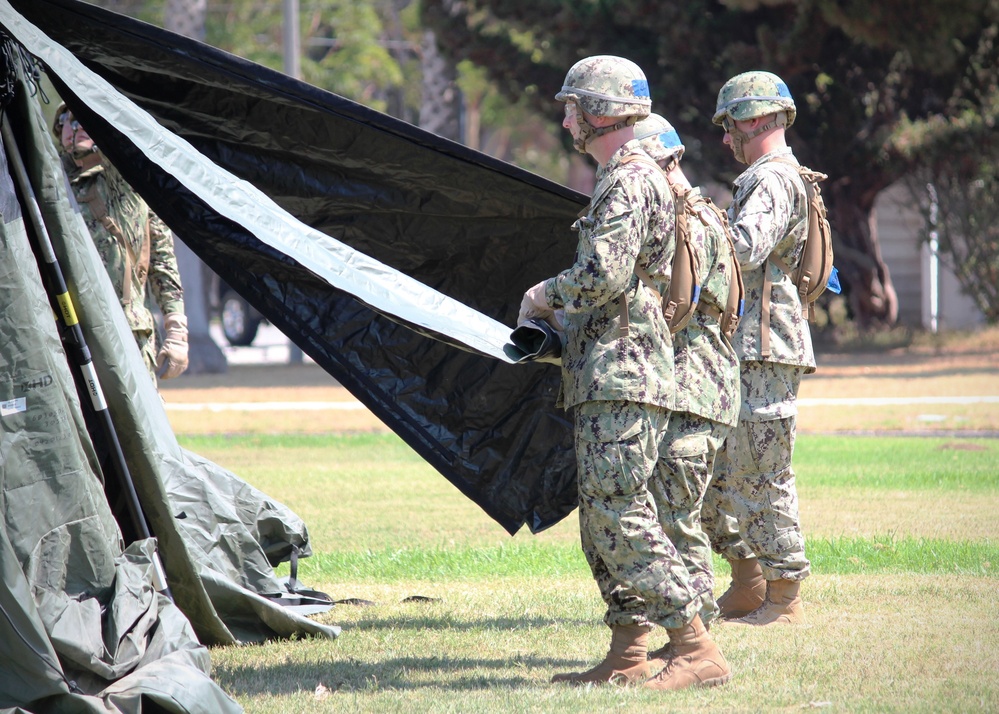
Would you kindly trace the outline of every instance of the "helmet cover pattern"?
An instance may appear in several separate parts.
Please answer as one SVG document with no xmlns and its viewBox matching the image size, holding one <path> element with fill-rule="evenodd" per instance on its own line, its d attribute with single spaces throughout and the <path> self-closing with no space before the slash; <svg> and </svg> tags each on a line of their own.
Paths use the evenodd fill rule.
<svg viewBox="0 0 999 714">
<path fill-rule="evenodd" d="M 650 113 L 651 103 L 648 81 L 642 70 L 633 62 L 621 57 L 605 55 L 599 55 L 586 58 L 575 63 L 567 74 L 562 89 L 554 99 L 564 102 L 572 101 L 593 116 L 645 118 Z"/>
<path fill-rule="evenodd" d="M 665 118 L 656 113 L 652 113 L 647 117 L 635 124 L 635 139 L 639 141 L 643 149 L 657 162 L 674 160 L 679 161 L 682 157 L 685 149 L 676 130 Z"/>
<path fill-rule="evenodd" d="M 796 108 L 791 94 L 785 82 L 776 75 L 765 71 L 750 71 L 735 76 L 726 82 L 718 93 L 716 111 L 712 119 L 714 124 L 722 125 L 726 116 L 734 120 L 747 120 L 780 112 L 786 112 L 787 126 L 793 124 L 796 114 Z"/>
</svg>

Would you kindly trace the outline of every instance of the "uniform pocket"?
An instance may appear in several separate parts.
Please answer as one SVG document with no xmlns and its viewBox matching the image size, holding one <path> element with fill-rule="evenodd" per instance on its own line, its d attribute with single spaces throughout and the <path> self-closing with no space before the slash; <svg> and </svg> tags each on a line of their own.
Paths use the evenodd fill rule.
<svg viewBox="0 0 999 714">
<path fill-rule="evenodd" d="M 647 412 L 638 405 L 612 401 L 607 408 L 599 411 L 581 410 L 576 419 L 576 446 L 580 493 L 589 497 L 626 497 L 643 492 L 658 459 L 657 441 L 654 426 Z"/>
</svg>

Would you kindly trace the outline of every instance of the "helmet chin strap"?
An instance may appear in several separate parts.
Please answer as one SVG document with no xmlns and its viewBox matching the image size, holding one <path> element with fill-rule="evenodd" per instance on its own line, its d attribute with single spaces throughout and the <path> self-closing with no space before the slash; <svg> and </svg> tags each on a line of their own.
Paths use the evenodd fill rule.
<svg viewBox="0 0 999 714">
<path fill-rule="evenodd" d="M 70 154 L 75 164 L 81 169 L 86 170 L 98 165 L 102 163 L 102 156 L 95 146 L 93 149 L 82 151 L 74 151 Z"/>
<path fill-rule="evenodd" d="M 744 152 L 745 144 L 757 136 L 774 128 L 787 126 L 787 116 L 785 112 L 779 112 L 774 115 L 773 120 L 765 124 L 750 132 L 745 132 L 736 128 L 733 121 L 733 125 L 728 132 L 731 139 L 732 150 L 737 161 L 744 164 L 749 164 Z"/>
<path fill-rule="evenodd" d="M 595 127 L 586 120 L 581 109 L 577 107 L 576 120 L 579 131 L 577 136 L 573 141 L 573 147 L 579 152 L 583 154 L 587 153 L 586 148 L 587 144 L 594 139 L 617 130 L 627 127 L 636 123 L 638 117 L 632 116 L 626 117 L 612 125 L 603 127 Z"/>
</svg>

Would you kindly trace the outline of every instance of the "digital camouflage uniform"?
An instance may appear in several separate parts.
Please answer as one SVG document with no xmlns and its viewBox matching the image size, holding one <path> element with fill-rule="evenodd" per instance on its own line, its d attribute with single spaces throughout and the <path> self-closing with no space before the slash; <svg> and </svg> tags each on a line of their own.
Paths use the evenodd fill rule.
<svg viewBox="0 0 999 714">
<path fill-rule="evenodd" d="M 765 579 L 800 581 L 810 573 L 800 526 L 795 478 L 791 465 L 795 434 L 796 398 L 801 376 L 814 371 L 815 364 L 809 329 L 793 281 L 767 259 L 774 251 L 791 265 L 797 264 L 807 232 L 807 206 L 804 186 L 794 166 L 772 160 L 779 156 L 794 159 L 790 149 L 778 149 L 759 158 L 738 177 L 729 215 L 746 291 L 746 309 L 732 343 L 740 359 L 741 403 L 739 422 L 720 453 L 702 513 L 702 521 L 715 550 L 731 561 L 757 557 Z M 764 270 L 768 270 L 772 284 L 770 302 L 770 356 L 763 356 L 761 348 Z"/>
<path fill-rule="evenodd" d="M 75 198 L 121 303 L 127 320 L 151 377 L 156 382 L 156 337 L 150 299 L 154 299 L 164 315 L 184 312 L 183 292 L 170 229 L 155 215 L 115 168 L 106 160 L 82 171 L 66 153 L 63 158 Z M 144 245 L 148 241 L 148 263 L 144 264 Z"/>
<path fill-rule="evenodd" d="M 739 421 L 739 360 L 728 338 L 723 335 L 718 319 L 702 309 L 696 309 L 686 326 L 673 336 L 675 361 L 676 401 L 661 447 L 658 474 L 649 485 L 657 505 L 660 523 L 687 566 L 694 588 L 699 594 L 699 613 L 703 622 L 708 623 L 718 615 L 718 609 L 713 594 L 713 570 L 710 540 L 701 525 L 701 508 L 719 450 L 730 430 Z M 691 246 L 699 258 L 700 305 L 724 312 L 734 271 L 723 218 L 703 201 L 698 202 L 699 189 L 692 189 L 687 200 L 692 209 L 688 218 Z"/>
<path fill-rule="evenodd" d="M 564 309 L 565 342 L 562 357 L 564 407 L 573 409 L 579 485 L 579 516 L 582 547 L 607 606 L 605 621 L 609 626 L 659 624 L 668 628 L 681 628 L 696 615 L 696 593 L 675 548 L 661 528 L 648 486 L 658 461 L 658 447 L 674 402 L 672 341 L 657 295 L 635 276 L 635 264 L 644 268 L 658 285 L 665 283 L 674 248 L 674 217 L 669 189 L 663 175 L 634 140 L 628 142 L 597 170 L 597 184 L 587 212 L 574 226 L 580 237 L 573 266 L 545 282 L 544 295 L 551 309 Z M 626 322 L 622 314 L 622 293 L 626 303 Z"/>
</svg>

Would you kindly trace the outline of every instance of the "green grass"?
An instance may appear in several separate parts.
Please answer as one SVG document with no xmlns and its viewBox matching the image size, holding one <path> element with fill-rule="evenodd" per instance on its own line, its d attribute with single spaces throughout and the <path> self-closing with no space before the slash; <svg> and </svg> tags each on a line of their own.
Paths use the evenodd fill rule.
<svg viewBox="0 0 999 714">
<path fill-rule="evenodd" d="M 318 553 L 300 564 L 300 577 L 314 580 L 333 581 L 337 580 L 394 582 L 404 580 L 432 580 L 475 581 L 502 578 L 547 578 L 586 577 L 588 567 L 578 546 L 558 543 L 519 543 L 492 547 L 427 548 L 419 546 L 391 549 Z M 809 538 L 806 550 L 815 572 L 826 574 L 908 573 L 970 575 L 999 578 L 999 544 L 988 542 L 963 542 L 910 538 L 875 537 L 871 538 Z M 715 571 L 723 575 L 729 568 L 723 559 L 716 558 Z"/>
<path fill-rule="evenodd" d="M 987 439 L 976 439 L 895 437 L 815 436 L 800 436 L 795 443 L 794 467 L 802 485 L 810 487 L 923 490 L 930 489 L 995 492 L 999 489 L 999 441 Z"/>
<path fill-rule="evenodd" d="M 824 486 L 899 489 L 942 489 L 999 490 L 999 441 L 979 438 L 829 436 L 808 435 L 797 438 L 794 465 L 801 482 L 809 486 Z M 422 460 L 395 434 L 301 435 L 274 434 L 268 435 L 225 436 L 221 435 L 178 437 L 185 447 L 200 454 L 221 449 L 238 465 L 250 464 L 264 449 L 269 457 L 295 451 L 299 472 L 310 470 L 302 467 L 301 451 L 307 461 L 312 450 L 320 449 L 327 460 L 345 468 L 353 464 L 374 465 L 397 462 L 423 464 Z"/>
<path fill-rule="evenodd" d="M 999 712 L 999 606 L 994 515 L 999 506 L 996 443 L 989 440 L 800 436 L 794 453 L 811 574 L 802 587 L 809 624 L 800 627 L 756 629 L 721 625 L 711 630 L 736 674 L 727 687 L 662 694 L 610 687 L 573 689 L 549 684 L 552 673 L 589 667 L 606 653 L 608 634 L 601 622 L 603 607 L 579 548 L 575 514 L 537 536 L 524 531 L 511 537 L 392 434 L 342 436 L 181 437 L 182 445 L 228 468 L 296 512 L 308 525 L 314 554 L 298 565 L 301 581 L 336 598 L 371 602 L 370 606 L 342 604 L 316 618 L 344 629 L 338 640 L 275 641 L 261 646 L 213 648 L 213 676 L 250 714 L 280 712 L 602 712 L 613 711 L 734 712 L 820 710 L 834 712 Z M 726 586 L 728 565 L 716 559 L 716 594 Z M 430 600 L 407 602 L 410 595 L 424 595 Z M 663 633 L 656 631 L 653 646 L 662 645 Z"/>
</svg>

